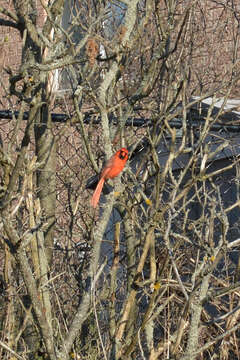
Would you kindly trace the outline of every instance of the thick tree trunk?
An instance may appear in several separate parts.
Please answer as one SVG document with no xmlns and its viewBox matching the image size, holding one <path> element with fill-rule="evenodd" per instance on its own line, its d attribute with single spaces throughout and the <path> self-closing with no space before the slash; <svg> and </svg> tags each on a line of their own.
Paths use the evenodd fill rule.
<svg viewBox="0 0 240 360">
<path fill-rule="evenodd" d="M 40 121 L 35 127 L 36 155 L 41 166 L 37 174 L 37 182 L 38 194 L 42 211 L 42 214 L 48 225 L 44 234 L 44 242 L 48 264 L 49 265 L 51 264 L 53 249 L 53 242 L 55 218 L 56 198 L 56 149 L 54 137 L 52 130 L 51 120 L 49 116 L 48 110 L 45 106 L 42 110 Z"/>
</svg>

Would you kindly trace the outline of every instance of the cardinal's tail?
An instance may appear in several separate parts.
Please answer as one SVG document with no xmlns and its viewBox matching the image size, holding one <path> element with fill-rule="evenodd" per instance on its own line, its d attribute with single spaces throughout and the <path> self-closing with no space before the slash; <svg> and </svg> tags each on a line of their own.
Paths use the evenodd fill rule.
<svg viewBox="0 0 240 360">
<path fill-rule="evenodd" d="M 96 208 L 99 201 L 99 200 L 102 190 L 104 183 L 104 178 L 101 178 L 98 183 L 91 200 L 91 205 L 95 208 Z"/>
</svg>

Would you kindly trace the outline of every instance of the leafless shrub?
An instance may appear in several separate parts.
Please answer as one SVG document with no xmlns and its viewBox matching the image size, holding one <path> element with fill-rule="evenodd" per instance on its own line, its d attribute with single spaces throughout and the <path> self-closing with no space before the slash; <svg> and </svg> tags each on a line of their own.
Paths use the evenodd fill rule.
<svg viewBox="0 0 240 360">
<path fill-rule="evenodd" d="M 22 359 L 45 355 L 52 360 L 69 358 L 96 359 L 223 359 L 239 359 L 239 265 L 237 261 L 239 241 L 239 140 L 237 132 L 231 132 L 239 124 L 225 107 L 229 97 L 238 95 L 239 69 L 239 7 L 236 1 L 114 1 L 56 1 L 50 4 L 28 0 L 5 3 L 0 7 L 0 28 L 10 27 L 19 32 L 22 42 L 21 63 L 17 71 L 10 62 L 2 67 L 9 81 L 4 94 L 9 110 L 18 110 L 10 121 L 0 123 L 1 141 L 0 153 L 1 269 L 0 285 L 3 297 L 1 303 L 1 358 L 8 359 L 10 355 Z M 105 196 L 96 212 L 90 206 L 91 191 L 85 189 L 88 177 L 99 172 L 105 159 L 122 146 L 129 147 L 131 158 L 122 178 L 110 183 L 116 191 Z M 57 124 L 51 116 L 52 109 L 69 115 L 68 119 Z M 202 101 L 211 98 L 206 112 Z M 222 101 L 218 112 L 215 107 L 220 96 Z M 52 86 L 57 79 L 57 88 Z"/>
</svg>

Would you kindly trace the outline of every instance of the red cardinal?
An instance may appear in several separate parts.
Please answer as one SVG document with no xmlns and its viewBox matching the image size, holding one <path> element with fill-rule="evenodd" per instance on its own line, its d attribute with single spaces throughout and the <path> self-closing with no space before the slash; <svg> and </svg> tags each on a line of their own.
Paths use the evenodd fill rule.
<svg viewBox="0 0 240 360">
<path fill-rule="evenodd" d="M 126 148 L 122 148 L 116 152 L 107 162 L 102 170 L 100 175 L 100 179 L 95 190 L 91 200 L 91 204 L 95 209 L 97 205 L 99 201 L 99 200 L 105 180 L 114 178 L 115 177 L 119 175 L 123 169 L 128 159 L 128 151 Z"/>
</svg>

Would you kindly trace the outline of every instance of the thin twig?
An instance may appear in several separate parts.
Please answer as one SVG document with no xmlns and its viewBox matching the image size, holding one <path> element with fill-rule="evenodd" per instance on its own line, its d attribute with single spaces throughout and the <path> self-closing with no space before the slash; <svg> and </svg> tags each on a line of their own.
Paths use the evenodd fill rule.
<svg viewBox="0 0 240 360">
<path fill-rule="evenodd" d="M 0 340 L 0 346 L 1 346 L 6 350 L 9 352 L 18 359 L 21 360 L 26 360 L 26 358 L 19 355 L 6 344 Z"/>
</svg>

